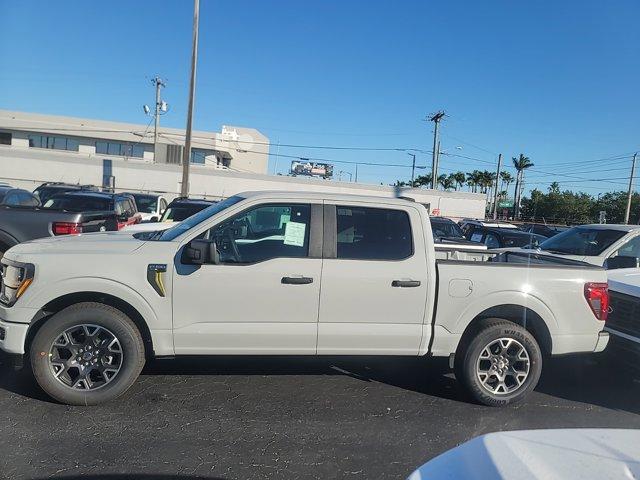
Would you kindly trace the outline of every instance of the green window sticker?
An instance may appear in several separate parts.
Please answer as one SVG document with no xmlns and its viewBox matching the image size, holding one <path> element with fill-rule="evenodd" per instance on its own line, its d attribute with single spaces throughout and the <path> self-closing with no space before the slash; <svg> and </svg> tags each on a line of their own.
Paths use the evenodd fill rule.
<svg viewBox="0 0 640 480">
<path fill-rule="evenodd" d="M 284 239 L 284 244 L 289 245 L 301 247 L 304 246 L 306 223 L 294 222 L 290 221 L 286 223 Z"/>
</svg>

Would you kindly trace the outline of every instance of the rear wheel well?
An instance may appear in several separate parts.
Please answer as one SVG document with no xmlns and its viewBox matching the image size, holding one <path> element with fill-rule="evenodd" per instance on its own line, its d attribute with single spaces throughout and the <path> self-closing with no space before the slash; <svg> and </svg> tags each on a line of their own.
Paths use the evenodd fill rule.
<svg viewBox="0 0 640 480">
<path fill-rule="evenodd" d="M 130 318 L 138 328 L 143 339 L 145 350 L 145 356 L 150 359 L 153 355 L 153 345 L 150 331 L 142 315 L 131 305 L 118 297 L 98 292 L 78 292 L 63 296 L 51 301 L 42 307 L 31 323 L 25 344 L 25 353 L 28 354 L 30 346 L 37 332 L 46 322 L 50 317 L 59 312 L 65 308 L 78 303 L 87 302 L 96 302 L 111 306 L 119 310 Z"/>
<path fill-rule="evenodd" d="M 460 345 L 462 345 L 480 329 L 487 318 L 497 318 L 506 320 L 521 326 L 531 333 L 541 348 L 543 355 L 550 355 L 552 348 L 552 339 L 548 328 L 545 322 L 536 312 L 529 308 L 513 304 L 507 304 L 492 307 L 482 312 L 475 317 L 466 328 L 461 338 Z"/>
</svg>

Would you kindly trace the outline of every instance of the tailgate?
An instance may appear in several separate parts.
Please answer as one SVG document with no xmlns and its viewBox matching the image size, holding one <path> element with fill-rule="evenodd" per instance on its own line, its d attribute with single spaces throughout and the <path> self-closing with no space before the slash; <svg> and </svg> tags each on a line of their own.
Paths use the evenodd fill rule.
<svg viewBox="0 0 640 480">
<path fill-rule="evenodd" d="M 96 212 L 83 212 L 79 214 L 80 216 L 78 221 L 82 226 L 82 233 L 88 233 L 104 231 L 114 231 L 118 230 L 118 222 L 115 212 L 107 211 L 98 211 Z"/>
</svg>

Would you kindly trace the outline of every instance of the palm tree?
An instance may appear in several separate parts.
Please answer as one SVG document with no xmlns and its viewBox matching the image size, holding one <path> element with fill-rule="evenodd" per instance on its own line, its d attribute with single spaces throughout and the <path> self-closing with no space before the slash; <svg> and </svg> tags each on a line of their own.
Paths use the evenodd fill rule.
<svg viewBox="0 0 640 480">
<path fill-rule="evenodd" d="M 427 173 L 429 174 L 421 175 L 415 178 L 413 187 L 419 187 L 427 185 L 431 185 L 431 181 L 432 175 L 431 173 Z"/>
<path fill-rule="evenodd" d="M 466 176 L 464 172 L 460 171 L 450 174 L 450 178 L 455 182 L 455 190 L 459 190 L 457 189 L 462 187 L 465 183 L 466 179 Z"/>
<path fill-rule="evenodd" d="M 519 216 L 520 194 L 521 186 L 523 182 L 524 172 L 525 170 L 534 166 L 529 157 L 528 157 L 521 153 L 518 157 L 512 157 L 513 164 L 517 171 L 514 195 L 514 219 Z"/>
<path fill-rule="evenodd" d="M 481 176 L 481 172 L 477 170 L 472 171 L 474 172 L 468 172 L 467 175 L 467 184 L 470 188 L 471 192 L 476 193 L 478 188 L 480 185 Z"/>
<path fill-rule="evenodd" d="M 500 174 L 501 186 L 501 190 L 508 190 L 509 184 L 513 183 L 514 179 L 512 175 L 509 172 L 505 171 L 501 171 Z"/>
<path fill-rule="evenodd" d="M 443 174 L 438 176 L 438 183 L 442 186 L 444 190 L 447 190 L 454 187 L 455 183 L 451 177 Z"/>
</svg>

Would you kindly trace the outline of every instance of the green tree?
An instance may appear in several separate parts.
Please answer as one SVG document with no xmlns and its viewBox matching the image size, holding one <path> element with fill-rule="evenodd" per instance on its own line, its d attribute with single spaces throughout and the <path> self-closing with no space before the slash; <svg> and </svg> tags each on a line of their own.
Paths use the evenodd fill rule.
<svg viewBox="0 0 640 480">
<path fill-rule="evenodd" d="M 514 218 L 519 218 L 520 194 L 520 187 L 523 181 L 524 175 L 524 171 L 534 166 L 529 157 L 528 157 L 521 153 L 518 157 L 512 157 L 513 164 L 517 171 L 514 195 Z"/>
<path fill-rule="evenodd" d="M 460 171 L 450 174 L 450 176 L 453 180 L 455 183 L 455 190 L 457 190 L 462 187 L 465 183 L 466 179 L 466 176 L 464 172 Z"/>
<path fill-rule="evenodd" d="M 514 178 L 509 172 L 505 171 L 501 171 L 500 174 L 501 185 L 500 188 L 502 190 L 508 190 L 509 185 L 514 182 Z"/>
<path fill-rule="evenodd" d="M 444 190 L 448 190 L 455 187 L 455 183 L 451 176 L 447 176 L 443 174 L 438 177 L 438 184 L 441 185 Z"/>
</svg>

